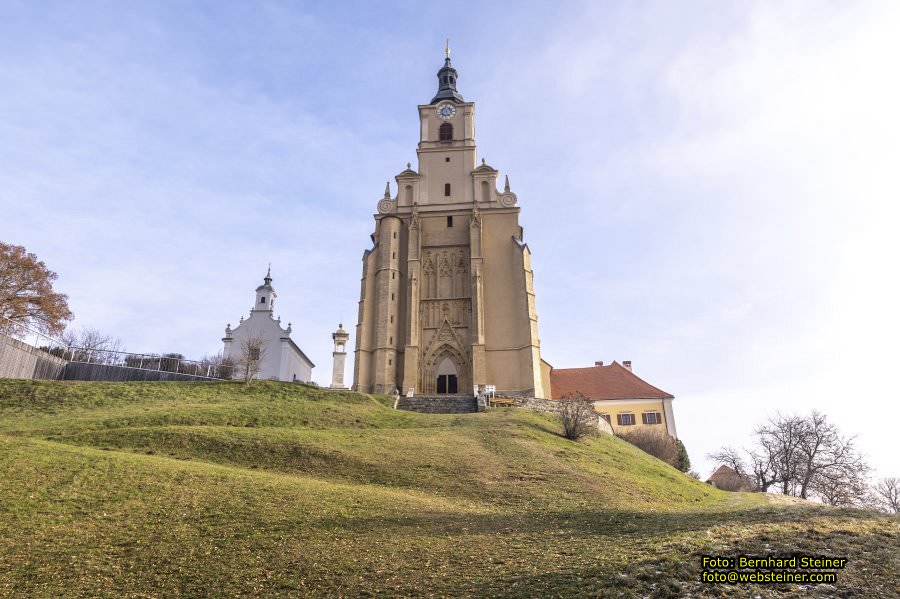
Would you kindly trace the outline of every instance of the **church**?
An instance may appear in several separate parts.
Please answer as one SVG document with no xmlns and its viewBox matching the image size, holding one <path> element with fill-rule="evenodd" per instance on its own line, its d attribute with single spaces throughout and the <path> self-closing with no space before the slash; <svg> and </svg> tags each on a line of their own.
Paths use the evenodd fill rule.
<svg viewBox="0 0 900 599">
<path fill-rule="evenodd" d="M 242 378 L 242 365 L 248 358 L 256 362 L 256 378 L 262 379 L 295 382 L 308 382 L 312 380 L 312 370 L 315 365 L 297 345 L 291 337 L 292 327 L 289 322 L 286 328 L 281 327 L 281 317 L 275 318 L 274 309 L 277 294 L 272 284 L 271 267 L 263 280 L 263 284 L 256 288 L 254 304 L 247 319 L 242 316 L 238 326 L 233 329 L 229 323 L 225 330 L 223 357 L 235 366 L 233 374 L 233 378 Z M 247 346 L 250 340 L 254 341 L 252 348 Z"/>
<path fill-rule="evenodd" d="M 489 386 L 509 396 L 550 397 L 550 366 L 541 357 L 530 254 L 519 219 L 518 200 L 506 177 L 502 190 L 498 190 L 498 170 L 477 157 L 475 138 L 475 103 L 466 101 L 457 88 L 458 73 L 452 65 L 448 48 L 443 66 L 438 72 L 438 89 L 431 101 L 418 107 L 419 124 L 418 163 L 395 175 L 396 195 L 391 195 L 390 182 L 378 203 L 371 248 L 364 252 L 356 339 L 353 389 L 357 391 L 421 396 L 442 395 L 474 395 Z"/>
<path fill-rule="evenodd" d="M 353 390 L 368 393 L 399 394 L 397 407 L 429 411 L 455 411 L 462 405 L 445 403 L 441 396 L 474 397 L 483 392 L 503 398 L 501 405 L 531 405 L 540 409 L 558 410 L 559 402 L 583 396 L 616 433 L 646 427 L 677 438 L 671 395 L 633 374 L 630 361 L 586 368 L 555 369 L 541 357 L 530 247 L 525 242 L 517 195 L 511 190 L 508 175 L 498 190 L 499 171 L 477 157 L 474 125 L 475 103 L 466 101 L 457 88 L 457 70 L 452 66 L 448 47 L 443 66 L 438 72 L 438 90 L 429 103 L 418 106 L 419 134 L 416 169 L 410 164 L 396 176 L 396 194 L 391 193 L 390 181 L 378 202 L 371 247 L 363 253 L 353 381 Z M 405 398 L 428 399 L 417 404 Z"/>
</svg>

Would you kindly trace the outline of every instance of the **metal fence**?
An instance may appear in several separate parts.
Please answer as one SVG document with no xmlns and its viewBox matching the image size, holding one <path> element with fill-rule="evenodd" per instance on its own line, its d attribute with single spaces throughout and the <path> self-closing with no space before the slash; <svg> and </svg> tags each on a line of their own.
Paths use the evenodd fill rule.
<svg viewBox="0 0 900 599">
<path fill-rule="evenodd" d="M 33 378 L 63 378 L 62 373 L 56 371 L 67 363 L 90 364 L 163 373 L 171 373 L 206 379 L 216 379 L 231 378 L 231 366 L 209 361 L 188 360 L 177 354 L 144 354 L 70 345 L 61 339 L 52 337 L 28 325 L 0 316 L 0 377 Z M 34 373 L 27 373 L 34 361 Z M 145 380 L 144 376 L 134 378 Z M 120 375 L 115 380 L 123 380 Z M 48 368 L 42 364 L 54 366 Z"/>
</svg>

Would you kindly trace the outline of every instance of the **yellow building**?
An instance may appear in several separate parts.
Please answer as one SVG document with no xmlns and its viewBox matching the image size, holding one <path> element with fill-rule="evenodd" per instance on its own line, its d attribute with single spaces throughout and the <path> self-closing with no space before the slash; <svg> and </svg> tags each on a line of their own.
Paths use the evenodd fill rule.
<svg viewBox="0 0 900 599">
<path fill-rule="evenodd" d="M 439 90 L 429 103 L 418 106 L 420 139 L 417 150 L 418 166 L 409 165 L 395 177 L 397 190 L 393 196 L 389 186 L 377 204 L 372 247 L 364 252 L 356 340 L 353 389 L 363 392 L 473 396 L 478 389 L 492 384 L 500 394 L 549 398 L 549 366 L 541 361 L 529 249 L 524 241 L 516 195 L 510 189 L 508 176 L 502 190 L 497 190 L 498 171 L 476 156 L 474 103 L 465 101 L 456 88 L 457 72 L 450 63 L 449 49 L 443 66 L 438 72 Z"/>
<path fill-rule="evenodd" d="M 615 361 L 607 366 L 597 361 L 593 367 L 583 368 L 551 369 L 550 376 L 552 399 L 565 400 L 579 393 L 593 401 L 594 407 L 610 424 L 615 434 L 638 428 L 649 428 L 663 431 L 677 439 L 672 403 L 674 396 L 651 385 L 633 373 L 630 360 L 620 364 Z"/>
</svg>

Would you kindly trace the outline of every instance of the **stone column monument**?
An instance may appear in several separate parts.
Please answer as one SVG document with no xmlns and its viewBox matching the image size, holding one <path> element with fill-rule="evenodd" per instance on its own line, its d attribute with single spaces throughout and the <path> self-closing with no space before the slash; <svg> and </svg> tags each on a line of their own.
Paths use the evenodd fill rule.
<svg viewBox="0 0 900 599">
<path fill-rule="evenodd" d="M 336 389 L 346 389 L 344 382 L 344 375 L 346 355 L 346 345 L 350 335 L 343 329 L 342 322 L 332 336 L 334 342 L 333 361 L 333 371 L 332 382 L 329 388 Z"/>
</svg>

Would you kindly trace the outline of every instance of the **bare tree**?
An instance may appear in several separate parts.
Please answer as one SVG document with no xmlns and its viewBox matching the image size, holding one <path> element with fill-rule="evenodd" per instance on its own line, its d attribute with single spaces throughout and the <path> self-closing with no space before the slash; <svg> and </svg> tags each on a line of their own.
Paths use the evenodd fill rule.
<svg viewBox="0 0 900 599">
<path fill-rule="evenodd" d="M 200 361 L 202 368 L 201 374 L 215 378 L 228 379 L 233 377 L 235 364 L 232 358 L 226 358 L 221 351 L 215 354 L 203 356 Z"/>
<path fill-rule="evenodd" d="M 68 350 L 66 357 L 72 361 L 108 364 L 118 364 L 120 356 L 118 352 L 122 352 L 122 343 L 120 339 L 103 333 L 96 329 L 90 328 L 82 328 L 78 330 L 68 330 L 61 336 L 61 340 Z"/>
<path fill-rule="evenodd" d="M 217 366 L 217 370 L 216 371 L 218 378 L 225 379 L 229 379 L 233 378 L 237 367 L 236 361 L 231 357 L 223 357 L 221 361 Z"/>
<path fill-rule="evenodd" d="M 900 513 L 900 478 L 892 477 L 888 477 L 877 482 L 872 488 L 874 494 L 878 504 L 886 511 L 890 513 Z"/>
<path fill-rule="evenodd" d="M 728 446 L 726 446 L 715 452 L 708 453 L 707 458 L 717 463 L 727 466 L 740 475 L 746 475 L 747 471 L 745 463 L 740 451 Z"/>
<path fill-rule="evenodd" d="M 566 394 L 561 398 L 559 412 L 565 437 L 572 440 L 577 440 L 596 429 L 599 416 L 593 407 L 593 403 L 579 391 L 574 394 Z"/>
<path fill-rule="evenodd" d="M 266 353 L 266 341 L 264 337 L 260 335 L 254 335 L 246 338 L 241 341 L 240 348 L 240 354 L 237 363 L 238 372 L 240 372 L 245 384 L 249 385 L 253 379 L 260 371 L 262 362 Z"/>
<path fill-rule="evenodd" d="M 779 482 L 779 477 L 777 453 L 771 449 L 767 449 L 766 440 L 759 439 L 760 448 L 747 451 L 750 472 L 748 474 L 753 477 L 757 489 L 761 492 L 767 492 L 770 487 Z"/>
<path fill-rule="evenodd" d="M 168 372 L 185 372 L 185 366 L 188 365 L 184 362 L 185 358 L 183 354 L 175 352 L 170 352 L 162 355 L 160 359 L 160 370 Z"/>
<path fill-rule="evenodd" d="M 715 452 L 707 454 L 708 459 L 727 466 L 736 472 L 741 477 L 753 480 L 751 487 L 762 492 L 767 492 L 770 486 L 779 481 L 775 460 L 778 454 L 761 449 L 741 450 L 726 446 Z"/>
<path fill-rule="evenodd" d="M 783 495 L 794 495 L 799 477 L 798 471 L 801 460 L 800 451 L 800 445 L 806 428 L 802 417 L 795 415 L 787 416 L 778 414 L 762 425 L 755 432 L 759 448 L 765 455 L 765 459 L 772 462 L 777 473 L 777 482 L 781 483 Z"/>
<path fill-rule="evenodd" d="M 842 467 L 838 466 L 823 470 L 817 473 L 810 483 L 809 488 L 813 495 L 828 505 L 846 507 L 866 505 L 870 488 L 867 483 L 868 468 Z"/>
<path fill-rule="evenodd" d="M 814 411 L 807 416 L 775 414 L 755 430 L 755 447 L 742 453 L 728 447 L 708 455 L 710 458 L 725 464 L 741 475 L 752 476 L 759 490 L 765 492 L 778 483 L 783 494 L 805 498 L 815 497 L 831 505 L 859 505 L 865 501 L 869 468 L 864 458 L 856 448 L 855 438 L 842 435 L 836 425 L 828 421 L 824 414 Z"/>
<path fill-rule="evenodd" d="M 837 426 L 829 422 L 824 414 L 814 411 L 803 422 L 799 446 L 799 459 L 796 474 L 799 487 L 799 497 L 806 499 L 817 480 L 830 481 L 822 484 L 842 484 L 845 488 L 843 493 L 850 493 L 859 483 L 863 488 L 869 468 L 855 446 L 855 437 L 843 437 Z"/>
</svg>

